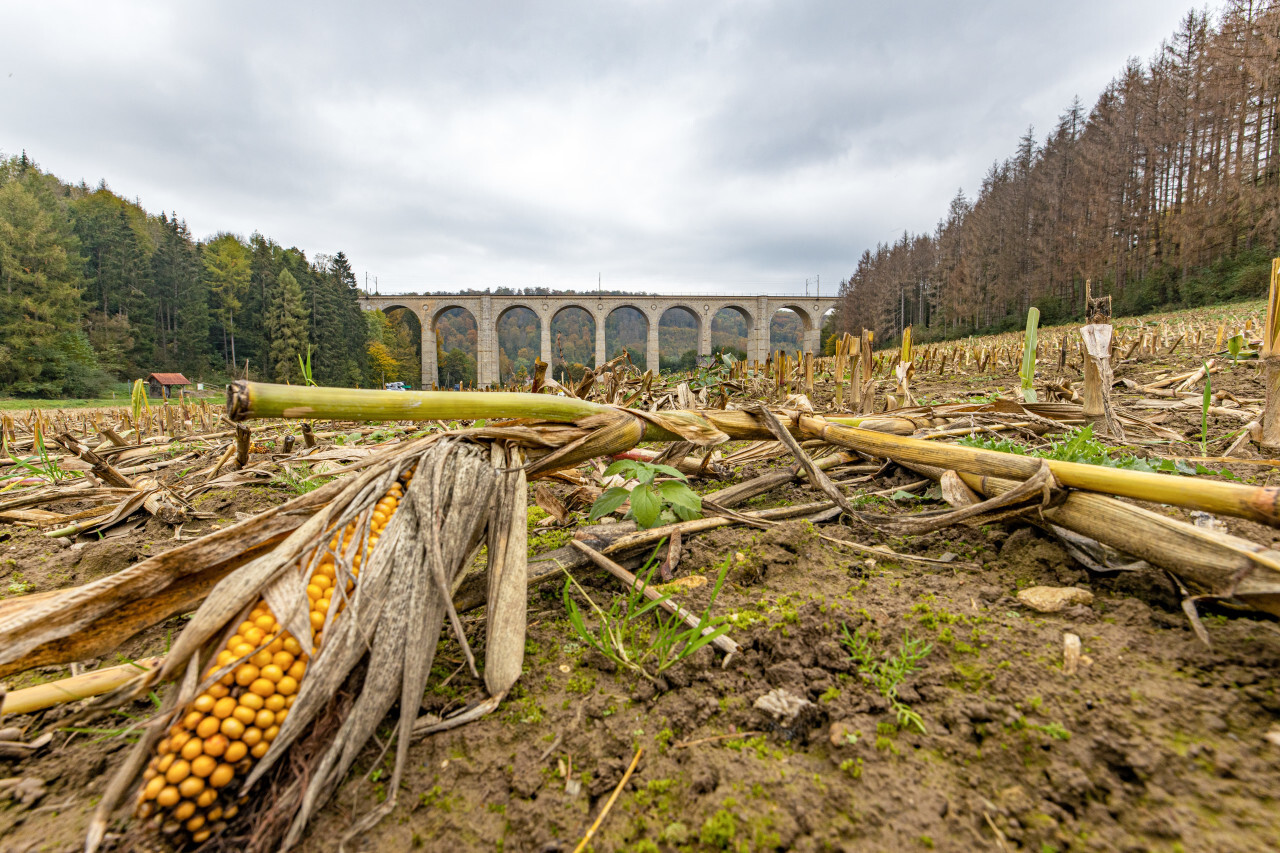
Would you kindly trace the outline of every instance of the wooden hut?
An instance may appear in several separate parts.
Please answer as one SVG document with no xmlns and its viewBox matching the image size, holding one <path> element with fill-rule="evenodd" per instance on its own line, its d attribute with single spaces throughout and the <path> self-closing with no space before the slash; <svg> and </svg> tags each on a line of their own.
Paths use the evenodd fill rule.
<svg viewBox="0 0 1280 853">
<path fill-rule="evenodd" d="M 188 385 L 190 381 L 180 373 L 151 373 L 148 377 L 148 392 L 150 396 L 169 399 L 173 389 Z"/>
</svg>

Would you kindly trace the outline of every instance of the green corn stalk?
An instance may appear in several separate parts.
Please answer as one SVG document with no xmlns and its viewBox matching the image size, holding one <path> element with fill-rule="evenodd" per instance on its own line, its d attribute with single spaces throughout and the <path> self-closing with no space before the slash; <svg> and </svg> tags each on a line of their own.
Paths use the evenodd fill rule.
<svg viewBox="0 0 1280 853">
<path fill-rule="evenodd" d="M 1243 350 L 1245 339 L 1242 332 L 1238 332 L 1227 340 L 1227 346 L 1228 352 L 1232 359 L 1233 367 L 1238 366 L 1238 358 Z"/>
<path fill-rule="evenodd" d="M 1039 313 L 1037 307 L 1031 307 L 1028 312 L 1022 364 L 1020 373 L 1022 394 L 1026 403 L 1037 403 L 1037 397 L 1033 386 L 1036 361 Z"/>
<path fill-rule="evenodd" d="M 314 387 L 318 384 L 313 380 L 312 367 L 312 348 L 308 343 L 305 363 L 301 354 L 297 354 L 304 385 Z"/>
<path fill-rule="evenodd" d="M 131 405 L 135 434 L 140 444 L 142 434 L 141 419 L 144 412 L 149 413 L 149 405 L 145 383 L 143 379 L 137 379 L 133 385 L 131 397 Z"/>
</svg>

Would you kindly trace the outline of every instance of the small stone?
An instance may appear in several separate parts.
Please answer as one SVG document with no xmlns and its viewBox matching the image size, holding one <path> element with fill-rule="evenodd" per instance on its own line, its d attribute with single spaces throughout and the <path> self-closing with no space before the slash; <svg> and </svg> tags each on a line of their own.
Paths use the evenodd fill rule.
<svg viewBox="0 0 1280 853">
<path fill-rule="evenodd" d="M 1210 530 L 1217 532 L 1227 532 L 1228 528 L 1221 520 L 1209 513 L 1197 510 L 1190 513 L 1193 524 L 1197 527 Z"/>
<path fill-rule="evenodd" d="M 1063 637 L 1064 643 L 1064 664 L 1063 669 L 1064 675 L 1071 676 L 1076 674 L 1080 665 L 1082 653 L 1082 646 L 1080 637 L 1072 633 L 1064 633 Z"/>
<path fill-rule="evenodd" d="M 707 585 L 708 581 L 704 575 L 689 575 L 677 578 L 667 583 L 655 586 L 656 590 L 662 594 L 669 595 L 688 593 Z"/>
<path fill-rule="evenodd" d="M 1093 602 L 1092 592 L 1074 587 L 1057 587 L 1035 586 L 1017 592 L 1017 601 L 1042 613 L 1056 613 L 1071 605 L 1083 604 L 1088 605 Z"/>
<path fill-rule="evenodd" d="M 808 700 L 789 691 L 784 688 L 777 688 L 763 695 L 755 700 L 754 707 L 769 714 L 785 725 L 789 723 L 807 707 L 813 705 Z"/>
<path fill-rule="evenodd" d="M 46 793 L 45 781 L 37 777 L 29 776 L 0 780 L 0 797 L 6 797 L 26 807 L 34 806 Z"/>
<path fill-rule="evenodd" d="M 845 722 L 839 721 L 832 724 L 829 731 L 829 738 L 832 746 L 839 747 L 847 746 L 856 743 L 857 735 L 852 728 Z"/>
<path fill-rule="evenodd" d="M 1273 728 L 1264 734 L 1264 738 L 1273 745 L 1280 747 L 1280 727 L 1276 728 Z"/>
<path fill-rule="evenodd" d="M 1209 731 L 1221 734 L 1229 731 L 1229 727 L 1226 721 L 1219 715 L 1211 713 L 1206 713 L 1202 715 L 1202 725 Z"/>
</svg>

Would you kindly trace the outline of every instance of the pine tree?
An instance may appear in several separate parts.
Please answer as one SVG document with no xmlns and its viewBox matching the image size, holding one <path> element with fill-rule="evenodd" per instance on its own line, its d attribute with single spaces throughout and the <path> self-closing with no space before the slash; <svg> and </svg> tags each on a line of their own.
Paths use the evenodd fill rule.
<svg viewBox="0 0 1280 853">
<path fill-rule="evenodd" d="M 334 386 L 355 386 L 368 372 L 367 325 L 359 305 L 359 293 L 356 279 L 344 254 L 340 252 L 332 257 L 320 256 L 313 270 L 314 283 L 308 295 L 311 311 L 311 338 L 316 348 L 315 376 L 318 384 Z"/>
<path fill-rule="evenodd" d="M 105 187 L 71 202 L 69 208 L 84 259 L 85 279 L 82 294 L 92 322 L 99 330 L 121 325 L 121 317 L 129 328 L 123 337 L 129 344 L 119 370 L 120 378 L 143 371 L 156 359 L 155 293 L 151 257 L 154 247 L 147 231 L 147 219 L 145 211 L 113 194 Z M 109 345 L 120 346 L 122 336 L 116 334 Z M 117 318 L 113 324 L 108 318 Z"/>
<path fill-rule="evenodd" d="M 0 187 L 0 386 L 13 394 L 54 396 L 84 390 L 96 368 L 93 352 L 80 328 L 79 254 L 66 217 L 47 197 L 43 205 L 38 184 L 33 193 L 26 178 L 35 171 L 26 166 L 22 180 L 10 180 Z"/>
<path fill-rule="evenodd" d="M 184 223 L 175 216 L 168 218 L 162 213 L 158 220 L 154 220 L 156 250 L 152 257 L 152 274 L 156 296 L 155 309 L 159 362 L 162 367 L 190 373 L 192 378 L 199 377 L 210 367 L 211 350 L 209 343 L 210 315 L 207 283 L 202 275 L 197 250 Z"/>
<path fill-rule="evenodd" d="M 295 383 L 302 381 L 301 369 L 298 359 L 307 349 L 307 319 L 302 290 L 294 276 L 287 270 L 282 270 L 278 277 L 267 312 L 265 327 L 270 340 L 269 365 L 275 381 Z"/>
</svg>

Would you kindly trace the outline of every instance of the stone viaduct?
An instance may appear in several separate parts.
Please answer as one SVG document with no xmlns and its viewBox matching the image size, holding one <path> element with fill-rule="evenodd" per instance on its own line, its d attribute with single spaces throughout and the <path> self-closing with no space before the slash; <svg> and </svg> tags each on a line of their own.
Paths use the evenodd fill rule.
<svg viewBox="0 0 1280 853">
<path fill-rule="evenodd" d="M 498 322 L 509 310 L 525 307 L 537 316 L 541 335 L 540 358 L 550 364 L 552 357 L 551 320 L 562 310 L 579 307 L 593 316 L 596 366 L 606 361 L 605 324 L 609 315 L 620 308 L 631 307 L 645 316 L 647 324 L 646 364 L 655 368 L 659 361 L 658 323 L 666 310 L 682 309 L 695 319 L 699 354 L 707 355 L 711 353 L 710 325 L 717 312 L 726 308 L 736 311 L 747 321 L 747 360 L 764 360 L 770 350 L 770 323 L 777 310 L 789 309 L 799 316 L 803 329 L 803 351 L 819 353 L 822 316 L 839 302 L 838 297 L 746 295 L 608 295 L 587 293 L 544 295 L 439 294 L 419 295 L 361 295 L 361 306 L 366 310 L 403 308 L 415 313 L 422 327 L 422 383 L 428 387 L 438 378 L 435 339 L 437 320 L 445 312 L 458 307 L 470 313 L 477 326 L 477 380 L 480 387 L 499 384 Z"/>
</svg>

